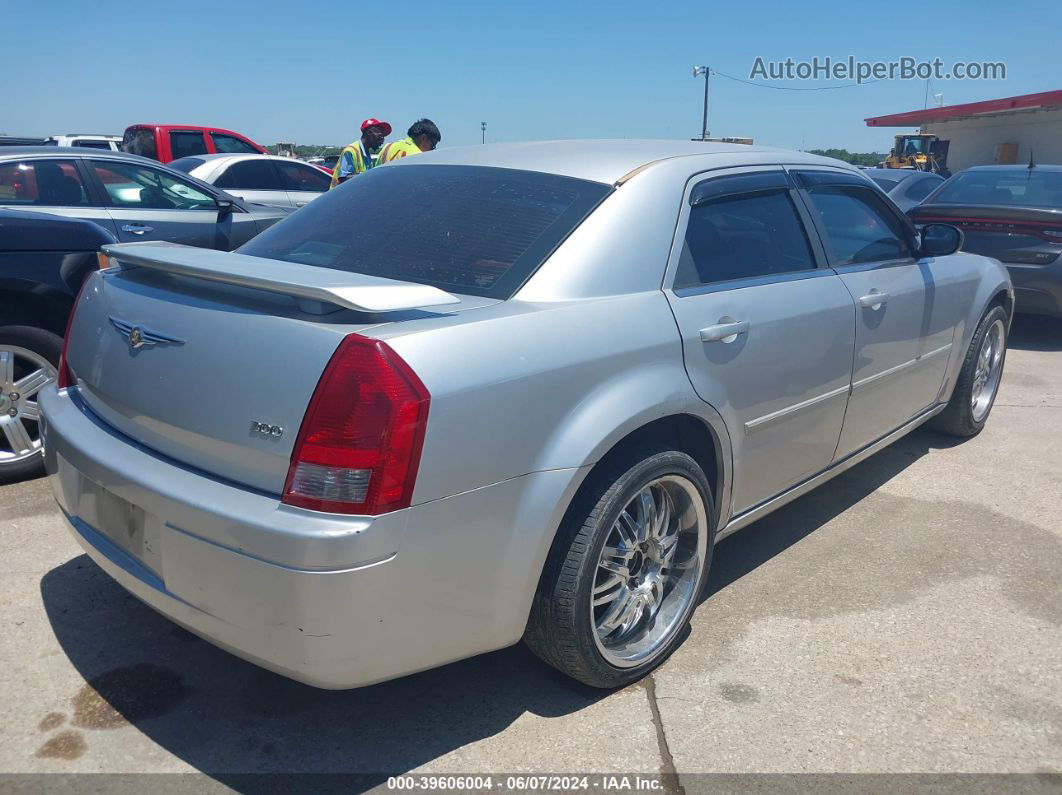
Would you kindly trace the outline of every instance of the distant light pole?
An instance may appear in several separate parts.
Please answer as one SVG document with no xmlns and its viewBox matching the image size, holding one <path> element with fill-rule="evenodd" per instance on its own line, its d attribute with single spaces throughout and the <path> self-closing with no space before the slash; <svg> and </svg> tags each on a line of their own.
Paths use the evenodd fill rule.
<svg viewBox="0 0 1062 795">
<path fill-rule="evenodd" d="M 487 124 L 485 121 L 481 123 L 481 143 L 485 145 L 485 132 Z"/>
<path fill-rule="evenodd" d="M 705 80 L 704 89 L 703 119 L 702 122 L 702 140 L 707 140 L 708 136 L 707 120 L 708 118 L 708 107 L 709 85 L 710 68 L 707 66 L 697 66 L 693 68 L 693 75 L 695 78 L 703 75 Z"/>
</svg>

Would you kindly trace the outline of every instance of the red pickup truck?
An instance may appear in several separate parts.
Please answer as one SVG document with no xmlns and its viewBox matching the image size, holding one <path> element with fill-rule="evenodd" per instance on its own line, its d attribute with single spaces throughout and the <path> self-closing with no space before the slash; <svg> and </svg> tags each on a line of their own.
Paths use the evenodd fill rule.
<svg viewBox="0 0 1062 795">
<path fill-rule="evenodd" d="M 218 153 L 256 153 L 269 154 L 268 150 L 242 135 L 225 129 L 191 125 L 169 125 L 135 124 L 125 130 L 121 146 L 122 151 L 147 157 L 166 163 L 188 156 Z"/>
</svg>

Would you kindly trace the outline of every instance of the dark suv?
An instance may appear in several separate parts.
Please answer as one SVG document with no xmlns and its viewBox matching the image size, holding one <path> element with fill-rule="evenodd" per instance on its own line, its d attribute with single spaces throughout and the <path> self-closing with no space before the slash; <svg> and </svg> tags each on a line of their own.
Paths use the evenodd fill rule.
<svg viewBox="0 0 1062 795">
<path fill-rule="evenodd" d="M 99 251 L 101 245 L 117 242 L 113 234 L 93 222 L 40 213 L 0 209 L 0 482 L 37 473 L 41 467 L 40 442 L 36 396 L 41 387 L 55 378 L 63 334 L 74 299 L 86 277 L 107 261 Z"/>
</svg>

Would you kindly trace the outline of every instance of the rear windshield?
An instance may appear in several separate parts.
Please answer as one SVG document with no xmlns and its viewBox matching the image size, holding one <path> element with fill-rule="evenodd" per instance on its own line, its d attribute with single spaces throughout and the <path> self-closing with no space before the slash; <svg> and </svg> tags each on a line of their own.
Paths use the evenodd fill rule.
<svg viewBox="0 0 1062 795">
<path fill-rule="evenodd" d="M 121 146 L 122 151 L 158 160 L 155 138 L 153 129 L 133 127 L 126 129 Z"/>
<path fill-rule="evenodd" d="M 1012 206 L 1058 209 L 1062 208 L 1062 171 L 1051 171 L 1023 168 L 1011 170 L 978 170 L 961 173 L 948 180 L 926 203 L 951 203 Z"/>
<path fill-rule="evenodd" d="M 189 156 L 175 160 L 169 163 L 169 167 L 186 173 L 190 173 L 196 168 L 207 162 L 201 158 Z"/>
<path fill-rule="evenodd" d="M 563 240 L 612 189 L 609 185 L 549 174 L 489 167 L 436 165 L 403 165 L 376 168 L 357 176 L 257 236 L 239 249 L 239 253 L 436 286 L 447 291 L 507 300 Z"/>
<path fill-rule="evenodd" d="M 896 178 L 883 177 L 876 175 L 870 175 L 870 179 L 886 192 L 892 190 L 900 180 Z"/>
</svg>

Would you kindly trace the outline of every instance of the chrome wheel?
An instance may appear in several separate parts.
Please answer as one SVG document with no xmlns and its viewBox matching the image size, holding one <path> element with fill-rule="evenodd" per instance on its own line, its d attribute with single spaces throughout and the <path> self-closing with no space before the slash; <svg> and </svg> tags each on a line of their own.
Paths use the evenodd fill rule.
<svg viewBox="0 0 1062 795">
<path fill-rule="evenodd" d="M 38 423 L 40 415 L 36 397 L 41 388 L 56 378 L 56 371 L 52 364 L 38 354 L 21 347 L 6 345 L 0 347 L 0 465 L 22 461 L 39 454 L 41 443 Z"/>
<path fill-rule="evenodd" d="M 1002 365 L 1005 348 L 1005 327 L 1002 320 L 996 320 L 989 328 L 985 336 L 977 358 L 971 393 L 971 411 L 974 421 L 979 423 L 985 419 L 991 407 L 1001 379 Z"/>
<path fill-rule="evenodd" d="M 656 479 L 645 485 L 623 509 L 607 535 L 596 566 L 590 609 L 597 648 L 610 664 L 620 667 L 636 666 L 659 653 L 683 626 L 696 600 L 707 549 L 709 526 L 704 502 L 696 486 L 685 477 L 670 475 Z"/>
</svg>

